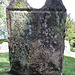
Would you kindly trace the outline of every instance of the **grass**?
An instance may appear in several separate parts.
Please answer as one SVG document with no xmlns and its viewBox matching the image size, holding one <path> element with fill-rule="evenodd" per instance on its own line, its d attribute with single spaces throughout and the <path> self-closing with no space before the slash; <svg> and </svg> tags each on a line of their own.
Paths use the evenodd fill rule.
<svg viewBox="0 0 75 75">
<path fill-rule="evenodd" d="M 64 62 L 63 71 L 63 75 L 75 75 L 75 58 L 68 57 L 64 56 Z M 8 72 L 10 68 L 9 61 L 9 56 L 8 55 L 10 54 L 6 53 L 0 53 L 0 75 L 10 75 L 6 72 Z"/>
<path fill-rule="evenodd" d="M 9 56 L 8 55 L 10 54 L 6 53 L 0 53 L 0 75 L 10 75 L 7 73 L 10 68 L 9 61 Z"/>
<path fill-rule="evenodd" d="M 64 59 L 64 63 L 63 70 L 63 75 L 75 75 L 75 58 L 70 57 L 66 57 L 65 55 Z"/>
</svg>

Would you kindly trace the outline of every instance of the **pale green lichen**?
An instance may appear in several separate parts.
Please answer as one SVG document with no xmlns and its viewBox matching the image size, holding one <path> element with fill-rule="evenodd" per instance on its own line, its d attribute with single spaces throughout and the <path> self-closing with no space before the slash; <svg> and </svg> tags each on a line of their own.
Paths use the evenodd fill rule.
<svg viewBox="0 0 75 75">
<path fill-rule="evenodd" d="M 20 54 L 20 50 L 15 50 L 15 55 L 19 55 Z"/>
<path fill-rule="evenodd" d="M 14 6 L 12 7 L 15 8 L 27 8 L 27 5 L 23 2 L 15 2 Z"/>
<path fill-rule="evenodd" d="M 56 11 L 56 16 L 57 24 L 59 25 L 60 24 L 60 20 L 58 11 Z"/>
</svg>

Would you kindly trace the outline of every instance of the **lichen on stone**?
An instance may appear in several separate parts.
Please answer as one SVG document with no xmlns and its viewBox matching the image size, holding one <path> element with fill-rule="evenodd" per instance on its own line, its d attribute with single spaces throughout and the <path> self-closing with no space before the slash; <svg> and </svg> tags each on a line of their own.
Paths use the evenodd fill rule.
<svg viewBox="0 0 75 75">
<path fill-rule="evenodd" d="M 59 25 L 60 24 L 60 20 L 58 11 L 56 11 L 56 16 L 57 24 Z"/>
<path fill-rule="evenodd" d="M 16 1 L 13 7 L 14 8 L 27 8 L 27 6 L 24 2 L 18 1 L 17 3 Z"/>
</svg>

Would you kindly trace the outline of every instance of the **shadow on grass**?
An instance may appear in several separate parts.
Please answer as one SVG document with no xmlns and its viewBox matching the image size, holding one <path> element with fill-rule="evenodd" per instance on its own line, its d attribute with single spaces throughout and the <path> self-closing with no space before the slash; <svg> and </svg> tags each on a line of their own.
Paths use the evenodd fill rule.
<svg viewBox="0 0 75 75">
<path fill-rule="evenodd" d="M 6 72 L 9 72 L 10 68 L 9 62 L 0 62 L 0 75 L 11 75 Z"/>
<path fill-rule="evenodd" d="M 3 53 L 0 53 L 0 58 L 8 58 L 9 60 L 9 53 L 7 52 Z"/>
</svg>

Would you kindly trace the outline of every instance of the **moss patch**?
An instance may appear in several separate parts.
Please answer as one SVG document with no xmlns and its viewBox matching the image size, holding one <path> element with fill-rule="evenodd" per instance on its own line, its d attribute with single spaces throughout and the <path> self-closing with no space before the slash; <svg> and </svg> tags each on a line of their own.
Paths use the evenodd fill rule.
<svg viewBox="0 0 75 75">
<path fill-rule="evenodd" d="M 14 6 L 12 7 L 15 8 L 27 8 L 27 5 L 23 2 L 18 1 L 20 2 L 15 2 Z"/>
</svg>

